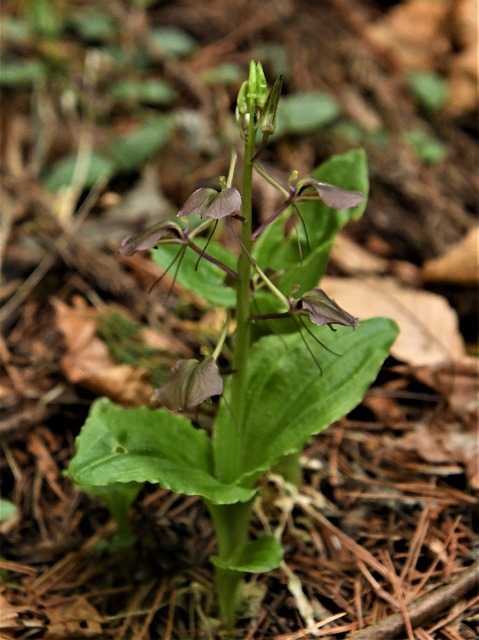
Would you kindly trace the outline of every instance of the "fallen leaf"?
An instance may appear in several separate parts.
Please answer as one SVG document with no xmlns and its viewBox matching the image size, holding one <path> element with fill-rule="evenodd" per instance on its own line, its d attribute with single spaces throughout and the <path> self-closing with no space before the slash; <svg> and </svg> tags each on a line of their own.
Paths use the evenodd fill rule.
<svg viewBox="0 0 479 640">
<path fill-rule="evenodd" d="M 470 415 L 475 417 L 479 408 L 479 359 L 467 356 L 458 361 L 454 362 L 447 366 L 415 368 L 414 374 L 420 381 L 435 389 L 445 396 L 453 410 L 460 415 Z"/>
<path fill-rule="evenodd" d="M 454 116 L 477 109 L 478 103 L 477 85 L 479 77 L 479 66 L 477 62 L 477 47 L 479 24 L 477 17 L 477 0 L 457 0 L 453 5 L 453 11 L 451 17 L 451 32 L 457 51 L 450 62 L 449 87 L 449 100 L 447 106 L 447 113 Z"/>
<path fill-rule="evenodd" d="M 453 282 L 463 284 L 477 284 L 479 280 L 479 227 L 475 227 L 459 242 L 455 244 L 443 255 L 425 262 L 422 272 L 424 279 L 428 281 Z"/>
<path fill-rule="evenodd" d="M 399 286 L 396 281 L 386 278 L 366 278 L 362 279 L 326 277 L 322 279 L 321 284 L 325 291 L 341 305 L 348 309 L 350 313 L 362 319 L 378 316 L 384 316 L 394 319 L 400 327 L 400 333 L 390 352 L 399 360 L 404 361 L 415 366 L 439 364 L 453 360 L 460 360 L 465 354 L 464 342 L 459 332 L 457 314 L 443 297 L 432 293 Z"/>
<path fill-rule="evenodd" d="M 19 621 L 19 614 L 23 611 L 27 611 L 29 607 L 12 605 L 7 599 L 3 593 L 0 593 L 0 629 L 23 629 L 24 625 Z"/>
<path fill-rule="evenodd" d="M 48 614 L 49 622 L 46 634 L 44 637 L 47 640 L 61 640 L 65 638 L 96 638 L 102 634 L 102 628 L 100 623 L 101 617 L 98 611 L 88 602 L 86 598 L 80 596 L 73 601 L 48 607 Z"/>
<path fill-rule="evenodd" d="M 395 448 L 414 452 L 425 461 L 436 464 L 447 463 L 458 463 L 464 467 L 472 488 L 479 489 L 479 469 L 478 465 L 479 453 L 479 438 L 476 430 L 467 430 L 459 423 L 454 423 L 438 426 L 437 421 L 416 424 L 415 429 L 401 438 L 395 438 L 393 443 Z"/>
<path fill-rule="evenodd" d="M 415 69 L 421 70 L 433 68 L 437 59 L 445 55 L 450 50 L 451 45 L 444 31 L 443 26 L 450 10 L 450 2 L 433 0 L 408 0 L 395 6 L 382 18 L 370 25 L 367 34 L 370 39 L 375 45 L 388 52 L 399 68 L 406 70 Z"/>
<path fill-rule="evenodd" d="M 348 275 L 363 274 L 367 273 L 372 274 L 385 273 L 388 264 L 387 260 L 370 252 L 362 247 L 345 235 L 341 233 L 337 235 L 331 251 L 331 259 L 333 263 L 341 269 L 341 271 Z"/>
<path fill-rule="evenodd" d="M 105 395 L 118 402 L 131 405 L 144 404 L 148 402 L 154 389 L 146 380 L 147 372 L 143 369 L 125 364 L 117 364 L 112 360 L 107 346 L 96 336 L 97 328 L 95 316 L 98 312 L 94 309 L 87 307 L 83 300 L 77 297 L 72 308 L 58 299 L 52 300 L 56 316 L 56 322 L 65 339 L 66 352 L 61 361 L 61 367 L 68 380 L 74 384 L 79 384 L 101 395 Z"/>
</svg>

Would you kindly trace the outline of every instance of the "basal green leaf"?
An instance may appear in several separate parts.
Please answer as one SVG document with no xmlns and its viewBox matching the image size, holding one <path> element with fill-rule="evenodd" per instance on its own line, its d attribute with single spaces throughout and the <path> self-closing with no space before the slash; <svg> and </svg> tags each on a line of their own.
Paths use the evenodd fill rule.
<svg viewBox="0 0 479 640">
<path fill-rule="evenodd" d="M 283 554 L 283 549 L 280 543 L 272 536 L 264 536 L 248 543 L 238 551 L 238 553 L 227 559 L 220 558 L 216 556 L 211 559 L 214 565 L 222 569 L 241 572 L 259 573 L 271 571 L 279 566 L 282 560 Z"/>
<path fill-rule="evenodd" d="M 195 267 L 199 256 L 191 250 L 187 249 L 178 272 L 177 279 L 179 284 L 197 295 L 202 297 L 213 305 L 217 305 L 229 308 L 235 306 L 236 294 L 233 288 L 224 284 L 226 274 L 218 267 L 202 259 L 196 271 Z M 154 260 L 161 266 L 166 269 L 180 249 L 179 245 L 164 245 L 159 247 L 152 252 Z M 236 257 L 216 241 L 211 241 L 208 246 L 207 252 L 224 263 L 233 270 L 236 265 Z M 204 239 L 195 240 L 196 244 L 202 248 L 207 240 Z M 175 267 L 173 267 L 170 274 L 174 271 Z"/>
<path fill-rule="evenodd" d="M 268 336 L 259 340 L 252 348 L 248 363 L 248 383 L 244 401 L 246 409 L 242 428 L 243 448 L 240 478 L 232 478 L 230 470 L 222 466 L 223 452 L 228 445 L 232 418 L 227 405 L 223 401 L 217 420 L 214 445 L 217 476 L 224 481 L 232 482 L 236 480 L 243 482 L 254 479 L 285 455 L 300 450 L 309 437 L 321 431 L 355 407 L 361 400 L 369 386 L 374 380 L 397 334 L 397 327 L 394 322 L 381 318 L 362 321 L 356 330 L 346 327 L 338 327 L 334 333 L 328 327 L 316 327 L 309 323 L 308 327 L 329 349 L 340 355 L 334 355 L 314 342 L 306 333 L 304 335 L 321 366 L 320 370 L 306 347 L 299 333 L 282 336 Z M 224 394 L 228 399 L 228 389 Z"/>
<path fill-rule="evenodd" d="M 191 495 L 199 495 L 216 504 L 226 504 L 249 500 L 254 492 L 244 488 L 223 484 L 212 475 L 211 443 L 205 431 L 194 428 L 187 419 L 164 410 L 151 410 L 144 407 L 131 409 L 125 409 L 105 399 L 100 399 L 93 404 L 90 414 L 76 442 L 76 452 L 66 472 L 78 485 L 83 486 L 88 490 L 92 487 L 105 487 L 118 483 L 157 483 L 176 492 Z"/>
</svg>

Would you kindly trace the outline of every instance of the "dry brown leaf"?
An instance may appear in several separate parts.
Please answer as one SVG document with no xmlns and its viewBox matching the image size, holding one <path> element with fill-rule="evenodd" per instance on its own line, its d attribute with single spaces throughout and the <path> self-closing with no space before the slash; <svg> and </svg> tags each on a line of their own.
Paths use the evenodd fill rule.
<svg viewBox="0 0 479 640">
<path fill-rule="evenodd" d="M 10 604 L 6 597 L 0 592 L 0 629 L 4 630 L 7 629 L 19 629 L 23 628 L 23 624 L 20 623 L 19 618 L 19 614 L 23 611 L 28 610 L 28 607 L 22 606 L 17 606 Z"/>
<path fill-rule="evenodd" d="M 135 405 L 147 403 L 151 396 L 153 389 L 146 379 L 146 370 L 126 364 L 118 364 L 114 363 L 105 344 L 97 337 L 95 316 L 97 311 L 86 306 L 83 300 L 77 297 L 72 308 L 59 300 L 52 300 L 56 315 L 56 324 L 64 336 L 67 351 L 61 360 L 61 366 L 65 375 L 70 382 L 83 385 L 96 393 L 105 395 L 116 401 L 126 404 Z"/>
<path fill-rule="evenodd" d="M 450 43 L 442 29 L 450 11 L 451 3 L 447 0 L 408 0 L 394 7 L 381 19 L 372 24 L 368 30 L 368 36 L 373 43 L 390 54 L 398 66 L 403 69 L 416 69 L 421 70 L 433 68 L 438 58 L 445 55 L 450 49 Z"/>
<path fill-rule="evenodd" d="M 458 414 L 465 415 L 470 414 L 472 417 L 479 409 L 479 359 L 467 356 L 445 367 L 421 367 L 415 369 L 414 374 L 420 381 L 437 390 L 448 399 L 450 405 Z"/>
<path fill-rule="evenodd" d="M 363 248 L 345 235 L 340 232 L 336 238 L 331 251 L 331 260 L 346 274 L 351 275 L 368 273 L 373 274 L 384 273 L 388 265 L 387 261 L 383 258 L 375 255 Z"/>
<path fill-rule="evenodd" d="M 325 291 L 350 313 L 362 319 L 378 316 L 384 316 L 394 319 L 400 327 L 400 333 L 390 352 L 398 359 L 416 366 L 438 364 L 453 360 L 460 360 L 465 354 L 464 343 L 458 329 L 458 320 L 456 312 L 450 307 L 446 299 L 434 293 L 401 287 L 394 280 L 385 278 L 340 278 L 326 277 L 321 281 Z"/>
<path fill-rule="evenodd" d="M 429 281 L 452 282 L 464 284 L 477 284 L 479 281 L 479 227 L 475 227 L 459 242 L 455 244 L 443 255 L 428 261 L 423 265 L 423 277 Z"/>
<path fill-rule="evenodd" d="M 430 422 L 416 425 L 415 430 L 408 433 L 401 438 L 393 440 L 395 448 L 413 451 L 425 461 L 436 464 L 445 463 L 458 463 L 464 466 L 471 486 L 475 489 L 479 488 L 479 470 L 478 466 L 479 452 L 479 439 L 476 430 L 466 431 L 460 424 L 454 423 L 438 428 L 436 422 Z"/>
<path fill-rule="evenodd" d="M 45 636 L 45 640 L 62 640 L 65 638 L 95 638 L 100 636 L 102 632 L 102 628 L 99 621 L 101 617 L 98 611 L 84 597 L 80 596 L 72 602 L 63 603 L 55 607 L 48 607 L 48 617 L 50 622 Z"/>
<path fill-rule="evenodd" d="M 478 5 L 476 0 L 457 0 L 454 4 L 452 18 L 453 36 L 456 44 L 463 48 L 453 57 L 450 66 L 449 89 L 449 98 L 447 110 L 450 115 L 459 115 L 478 107 L 478 91 L 477 86 L 479 78 L 479 67 L 477 55 L 477 45 L 479 34 L 479 22 L 477 18 Z"/>
</svg>

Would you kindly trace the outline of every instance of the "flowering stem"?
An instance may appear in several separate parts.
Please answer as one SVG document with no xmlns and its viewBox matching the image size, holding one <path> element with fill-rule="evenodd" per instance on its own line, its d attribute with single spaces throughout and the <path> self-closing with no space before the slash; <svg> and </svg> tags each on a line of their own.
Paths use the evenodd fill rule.
<svg viewBox="0 0 479 640">
<path fill-rule="evenodd" d="M 229 429 L 214 434 L 217 442 L 222 438 L 222 445 L 215 449 L 215 473 L 222 482 L 233 483 L 241 474 L 241 466 L 243 461 L 242 434 L 246 397 L 247 365 L 250 342 L 250 284 L 251 270 L 250 255 L 252 243 L 252 175 L 256 133 L 253 114 L 251 112 L 246 136 L 243 169 L 241 214 L 243 219 L 241 231 L 241 249 L 237 271 L 236 331 L 234 344 L 233 367 L 234 373 L 231 383 L 230 410 L 232 418 Z M 252 501 L 228 505 L 208 505 L 213 519 L 218 542 L 218 555 L 223 561 L 227 561 L 245 545 L 248 539 L 248 529 L 252 505 Z M 221 617 L 229 628 L 233 627 L 237 607 L 242 576 L 240 572 L 217 567 L 215 571 L 216 587 L 219 599 Z"/>
</svg>

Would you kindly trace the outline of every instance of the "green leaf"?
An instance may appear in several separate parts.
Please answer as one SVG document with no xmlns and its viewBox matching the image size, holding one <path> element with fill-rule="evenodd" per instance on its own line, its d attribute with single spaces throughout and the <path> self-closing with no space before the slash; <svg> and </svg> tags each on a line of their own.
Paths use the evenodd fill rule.
<svg viewBox="0 0 479 640">
<path fill-rule="evenodd" d="M 118 26 L 116 20 L 110 15 L 92 6 L 90 7 L 85 7 L 74 12 L 68 19 L 68 23 L 85 41 L 102 42 L 106 42 L 112 40 L 118 32 Z"/>
<path fill-rule="evenodd" d="M 150 43 L 153 51 L 158 51 L 162 56 L 170 58 L 175 58 L 187 56 L 195 50 L 197 46 L 196 40 L 185 31 L 172 27 L 162 27 L 152 30 L 150 37 Z"/>
<path fill-rule="evenodd" d="M 0 66 L 0 86 L 13 86 L 30 85 L 45 78 L 45 68 L 42 63 L 35 61 L 13 62 L 3 62 Z"/>
<path fill-rule="evenodd" d="M 206 70 L 201 73 L 201 79 L 204 83 L 209 85 L 224 84 L 236 84 L 240 80 L 242 71 L 238 65 L 230 63 L 224 63 Z"/>
<path fill-rule="evenodd" d="M 59 36 L 62 30 L 63 26 L 62 18 L 54 0 L 30 0 L 28 4 L 28 9 L 26 15 L 28 16 L 32 29 L 40 35 L 46 38 L 55 38 Z"/>
<path fill-rule="evenodd" d="M 8 500 L 0 498 L 0 522 L 4 522 L 13 518 L 18 514 L 18 510 L 15 504 Z"/>
<path fill-rule="evenodd" d="M 232 478 L 229 469 L 222 467 L 223 452 L 229 445 L 232 418 L 226 404 L 222 402 L 216 423 L 214 444 L 217 477 L 229 482 L 241 482 L 252 481 L 273 465 L 283 456 L 301 450 L 307 439 L 343 416 L 358 404 L 375 378 L 398 332 L 396 324 L 388 319 L 377 318 L 361 322 L 356 330 L 339 326 L 334 333 L 328 328 L 308 325 L 312 333 L 338 356 L 320 347 L 308 335 L 304 335 L 321 366 L 320 372 L 299 333 L 283 336 L 268 336 L 259 340 L 251 350 L 248 363 L 248 380 L 244 403 L 246 408 L 242 430 L 241 472 L 238 478 Z"/>
<path fill-rule="evenodd" d="M 284 223 L 294 211 L 290 208 L 265 230 L 256 243 L 253 254 L 261 268 L 280 272 L 279 288 L 288 296 L 298 284 L 297 296 L 317 285 L 324 272 L 329 256 L 330 249 L 337 233 L 348 221 L 360 218 L 366 207 L 367 197 L 364 202 L 353 208 L 340 210 L 332 209 L 319 200 L 301 203 L 298 206 L 308 232 L 309 246 L 302 225 L 298 222 L 293 233 L 286 238 L 284 232 Z M 367 195 L 369 187 L 366 153 L 361 149 L 355 149 L 345 153 L 333 156 L 317 168 L 312 174 L 315 179 L 346 189 L 359 191 Z M 303 258 L 301 262 L 298 245 L 298 236 L 301 243 Z"/>
<path fill-rule="evenodd" d="M 169 83 L 159 79 L 143 80 L 127 80 L 116 83 L 110 90 L 110 94 L 114 100 L 120 102 L 145 103 L 162 105 L 171 103 L 176 97 L 176 92 Z"/>
<path fill-rule="evenodd" d="M 233 288 L 224 284 L 226 274 L 218 267 L 202 259 L 196 271 L 195 267 L 199 256 L 191 250 L 187 248 L 177 275 L 177 280 L 179 284 L 197 295 L 202 297 L 212 305 L 230 308 L 236 304 L 236 293 Z M 152 254 L 155 261 L 161 266 L 166 269 L 180 249 L 179 245 L 163 245 L 153 250 Z M 236 257 L 220 244 L 212 240 L 208 245 L 207 252 L 224 263 L 234 270 L 236 266 Z M 205 239 L 194 239 L 199 248 L 203 248 L 206 241 Z M 170 276 L 174 271 L 176 267 L 171 267 Z"/>
<path fill-rule="evenodd" d="M 444 160 L 447 154 L 447 149 L 439 140 L 425 131 L 420 129 L 417 129 L 406 132 L 403 136 L 404 140 L 412 147 L 417 156 L 424 164 L 431 165 L 437 164 Z"/>
<path fill-rule="evenodd" d="M 55 163 L 54 165 L 44 177 L 42 181 L 47 188 L 52 191 L 57 191 L 62 188 L 71 185 L 78 158 L 77 155 L 69 155 Z M 93 151 L 88 160 L 88 165 L 84 185 L 85 188 L 89 188 L 95 185 L 99 180 L 107 178 L 114 173 L 114 166 L 112 162 L 100 154 Z"/>
<path fill-rule="evenodd" d="M 67 475 L 87 491 L 94 487 L 105 487 L 118 483 L 157 483 L 176 492 L 191 495 L 199 495 L 216 504 L 227 504 L 250 500 L 255 491 L 221 483 L 211 474 L 212 462 L 211 443 L 205 431 L 194 428 L 187 419 L 164 410 L 151 410 L 143 407 L 126 410 L 104 398 L 95 402 L 76 442 L 76 452 L 68 467 Z"/>
<path fill-rule="evenodd" d="M 287 134 L 299 134 L 315 130 L 324 126 L 336 119 L 340 111 L 338 104 L 332 97 L 327 94 L 319 92 L 312 92 L 308 93 L 297 93 L 281 99 L 278 109 L 276 130 L 275 137 Z"/>
<path fill-rule="evenodd" d="M 158 116 L 150 119 L 132 132 L 125 135 L 117 136 L 104 151 L 104 152 L 113 162 L 117 170 L 127 172 L 136 169 L 149 159 L 162 147 L 167 143 L 172 132 L 173 119 L 169 116 Z"/>
<path fill-rule="evenodd" d="M 212 559 L 213 564 L 217 567 L 228 570 L 240 572 L 261 573 L 271 571 L 279 566 L 283 557 L 283 549 L 280 543 L 272 536 L 263 536 L 253 541 L 249 542 L 245 545 L 231 558 L 225 559 L 215 556 Z"/>
<path fill-rule="evenodd" d="M 8 16 L 4 16 L 0 18 L 0 32 L 2 35 L 4 45 L 12 43 L 24 45 L 28 43 L 31 37 L 31 30 L 29 24 L 24 20 Z M 2 65 L 6 64 L 2 61 Z"/>
<path fill-rule="evenodd" d="M 441 76 L 434 72 L 413 72 L 408 75 L 407 80 L 408 86 L 419 103 L 430 111 L 438 111 L 444 106 L 448 97 L 448 87 L 446 82 Z"/>
</svg>

